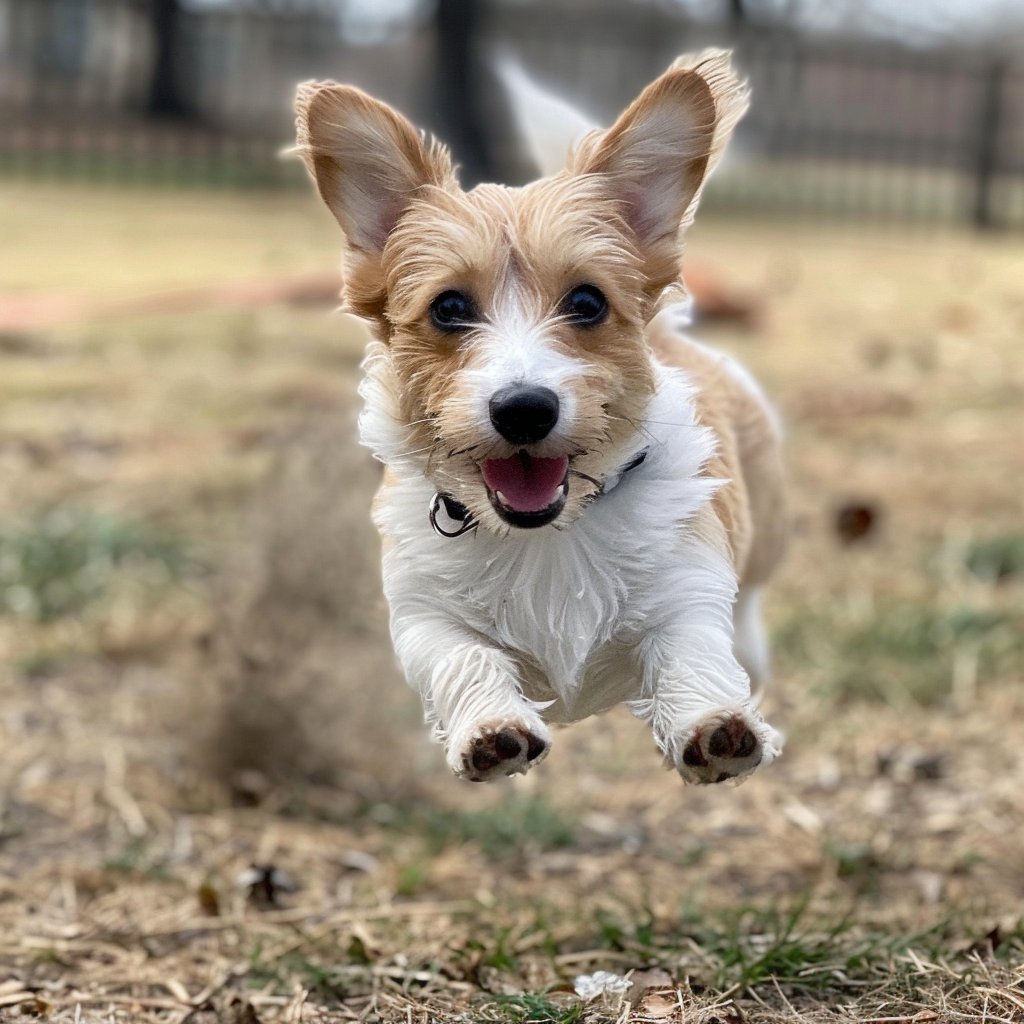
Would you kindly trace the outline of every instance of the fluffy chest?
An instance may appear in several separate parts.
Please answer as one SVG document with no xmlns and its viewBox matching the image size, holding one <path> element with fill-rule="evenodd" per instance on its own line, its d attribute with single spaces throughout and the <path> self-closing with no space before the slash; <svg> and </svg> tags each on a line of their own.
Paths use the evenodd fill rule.
<svg viewBox="0 0 1024 1024">
<path fill-rule="evenodd" d="M 484 541 L 479 552 L 468 551 L 459 573 L 461 584 L 456 590 L 459 612 L 468 625 L 504 647 L 520 652 L 539 672 L 548 688 L 567 704 L 574 698 L 594 657 L 610 641 L 628 641 L 656 611 L 666 581 L 666 561 L 652 556 L 657 548 L 671 555 L 676 539 L 670 531 L 659 537 L 633 534 L 627 521 L 595 505 L 582 520 L 566 531 L 549 530 L 536 537 Z M 626 512 L 630 501 L 615 502 Z"/>
<path fill-rule="evenodd" d="M 686 578 L 682 539 L 689 520 L 710 499 L 719 483 L 702 472 L 716 444 L 712 433 L 695 423 L 690 390 L 681 377 L 664 370 L 636 450 L 647 447 L 647 459 L 591 504 L 577 521 L 565 529 L 514 530 L 500 537 L 481 528 L 453 540 L 435 535 L 426 516 L 434 486 L 421 475 L 400 473 L 375 514 L 377 525 L 390 542 L 384 565 L 384 588 L 394 617 L 428 608 L 434 614 L 459 623 L 499 646 L 519 653 L 537 672 L 547 689 L 568 707 L 575 703 L 592 667 L 607 645 L 628 644 L 670 617 Z"/>
<path fill-rule="evenodd" d="M 686 459 L 673 443 L 654 448 L 644 464 L 626 476 L 615 489 L 595 501 L 578 522 L 564 530 L 548 528 L 499 536 L 479 530 L 451 540 L 433 534 L 426 517 L 431 488 L 425 480 L 406 480 L 391 491 L 382 526 L 397 542 L 385 558 L 384 585 L 393 610 L 413 600 L 429 602 L 432 608 L 500 646 L 518 653 L 538 672 L 546 689 L 568 708 L 576 702 L 595 660 L 608 645 L 629 645 L 672 615 L 686 571 L 681 541 L 688 520 L 711 496 L 717 483 L 698 473 L 702 458 L 690 451 Z"/>
</svg>

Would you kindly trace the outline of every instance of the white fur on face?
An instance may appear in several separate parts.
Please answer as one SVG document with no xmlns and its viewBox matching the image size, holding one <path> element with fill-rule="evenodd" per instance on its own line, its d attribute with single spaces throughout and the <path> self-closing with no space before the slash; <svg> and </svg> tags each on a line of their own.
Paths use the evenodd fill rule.
<svg viewBox="0 0 1024 1024">
<path fill-rule="evenodd" d="M 586 371 L 586 363 L 558 349 L 551 331 L 551 318 L 538 308 L 521 289 L 514 286 L 507 289 L 484 325 L 473 333 L 467 367 L 462 371 L 458 396 L 450 400 L 461 403 L 468 401 L 481 438 L 486 439 L 496 436 L 489 416 L 489 403 L 495 392 L 507 386 L 518 384 L 547 387 L 558 395 L 560 406 L 558 422 L 544 444 L 549 449 L 568 440 L 572 433 L 577 405 L 576 392 Z"/>
</svg>

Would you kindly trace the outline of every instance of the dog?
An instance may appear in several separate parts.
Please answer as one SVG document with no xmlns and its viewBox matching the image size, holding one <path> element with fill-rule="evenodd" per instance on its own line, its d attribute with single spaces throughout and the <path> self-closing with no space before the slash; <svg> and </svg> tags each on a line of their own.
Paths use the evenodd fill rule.
<svg viewBox="0 0 1024 1024">
<path fill-rule="evenodd" d="M 686 782 L 704 784 L 744 778 L 779 755 L 783 737 L 762 718 L 751 691 L 765 682 L 769 662 L 760 617 L 761 590 L 780 557 L 786 534 L 779 426 L 759 387 L 739 365 L 680 333 L 682 234 L 692 220 L 703 188 L 749 98 L 725 51 L 707 51 L 678 59 L 605 130 L 586 131 L 557 172 L 519 189 L 488 183 L 463 192 L 447 151 L 391 108 L 353 87 L 329 82 L 304 82 L 297 94 L 297 150 L 345 237 L 343 302 L 372 329 L 362 383 L 361 440 L 386 467 L 372 513 L 383 543 L 383 579 L 394 650 L 455 775 L 475 783 L 526 772 L 543 760 L 551 747 L 551 725 L 579 720 L 621 703 L 649 725 L 658 749 Z"/>
</svg>

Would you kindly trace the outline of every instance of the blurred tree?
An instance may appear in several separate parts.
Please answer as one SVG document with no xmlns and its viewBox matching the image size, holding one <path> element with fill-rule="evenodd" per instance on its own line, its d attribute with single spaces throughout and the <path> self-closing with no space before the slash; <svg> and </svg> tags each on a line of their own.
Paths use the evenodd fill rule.
<svg viewBox="0 0 1024 1024">
<path fill-rule="evenodd" d="M 493 169 L 486 146 L 488 134 L 481 124 L 479 104 L 482 86 L 479 79 L 479 67 L 475 44 L 480 16 L 485 5 L 478 0 L 438 0 L 435 17 L 437 49 L 435 93 L 444 122 L 441 133 L 448 143 L 461 167 L 464 186 L 470 187 L 483 180 L 493 180 Z"/>
<path fill-rule="evenodd" d="M 744 0 L 727 0 L 728 14 L 731 25 L 735 28 L 739 28 L 743 26 L 747 20 L 746 15 Z"/>
</svg>

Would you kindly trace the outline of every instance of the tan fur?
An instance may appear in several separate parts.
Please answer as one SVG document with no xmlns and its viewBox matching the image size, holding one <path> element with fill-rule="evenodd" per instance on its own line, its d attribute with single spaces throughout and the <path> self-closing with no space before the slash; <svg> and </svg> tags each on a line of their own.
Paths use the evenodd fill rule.
<svg viewBox="0 0 1024 1024">
<path fill-rule="evenodd" d="M 729 482 L 717 492 L 711 507 L 722 528 L 741 585 L 757 585 L 765 581 L 783 553 L 786 533 L 785 495 L 778 429 L 762 398 L 731 368 L 728 359 L 655 324 L 647 334 L 652 348 L 660 362 L 683 370 L 697 388 L 696 403 L 699 422 L 713 430 L 718 442 L 717 452 L 705 468 L 706 475 Z M 698 524 L 706 533 L 714 527 Z"/>
</svg>

